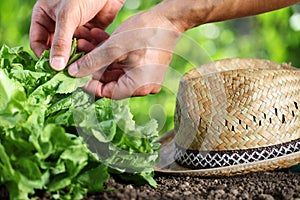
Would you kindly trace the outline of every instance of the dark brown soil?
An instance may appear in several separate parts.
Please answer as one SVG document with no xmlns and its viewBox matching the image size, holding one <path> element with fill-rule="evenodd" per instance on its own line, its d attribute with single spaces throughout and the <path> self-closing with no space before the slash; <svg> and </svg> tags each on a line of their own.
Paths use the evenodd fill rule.
<svg viewBox="0 0 300 200">
<path fill-rule="evenodd" d="M 141 186 L 137 186 L 130 184 L 126 184 L 122 183 L 116 179 L 112 178 L 106 183 L 106 188 L 116 188 L 111 191 L 89 195 L 85 200 L 111 199 L 116 200 L 121 200 L 150 199 L 148 200 L 157 199 L 161 200 L 168 199 L 181 200 L 186 199 L 191 200 L 195 199 L 200 200 L 226 200 L 246 200 L 250 199 L 261 200 L 300 200 L 300 173 L 292 172 L 288 169 L 278 171 L 254 173 L 230 177 L 211 178 L 191 177 L 184 177 L 164 176 L 158 173 L 155 178 L 158 184 L 157 189 L 153 188 L 148 185 Z M 3 188 L 0 188 L 0 199 L 7 199 L 8 195 Z M 43 199 L 49 199 L 44 197 Z"/>
<path fill-rule="evenodd" d="M 123 184 L 112 179 L 107 183 L 107 187 L 112 187 L 117 188 L 114 190 L 89 196 L 86 200 L 107 199 L 127 199 L 131 200 L 138 199 L 157 199 L 161 200 L 168 199 L 175 199 L 181 200 L 186 199 L 191 200 L 195 199 L 200 200 L 216 200 L 218 199 L 223 200 L 225 199 L 232 200 L 236 199 L 241 200 L 253 199 L 262 200 L 271 200 L 275 199 L 282 200 L 300 200 L 300 173 L 296 173 L 286 169 L 282 171 L 253 173 L 245 175 L 241 175 L 232 177 L 212 178 L 189 177 L 159 176 L 155 177 L 159 186 L 155 189 L 147 185 L 145 186 L 136 186 L 129 184 Z"/>
</svg>

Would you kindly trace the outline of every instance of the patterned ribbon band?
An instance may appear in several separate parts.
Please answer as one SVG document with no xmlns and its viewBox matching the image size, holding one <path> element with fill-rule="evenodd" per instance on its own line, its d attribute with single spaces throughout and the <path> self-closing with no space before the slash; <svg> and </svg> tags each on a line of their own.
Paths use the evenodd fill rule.
<svg viewBox="0 0 300 200">
<path fill-rule="evenodd" d="M 269 146 L 249 149 L 241 150 L 214 151 L 205 151 L 187 150 L 175 144 L 175 159 L 177 163 L 185 167 L 193 169 L 197 169 L 214 168 L 221 167 L 230 166 L 247 163 L 260 161 L 282 156 L 294 153 L 300 151 L 300 138 L 286 143 Z"/>
</svg>

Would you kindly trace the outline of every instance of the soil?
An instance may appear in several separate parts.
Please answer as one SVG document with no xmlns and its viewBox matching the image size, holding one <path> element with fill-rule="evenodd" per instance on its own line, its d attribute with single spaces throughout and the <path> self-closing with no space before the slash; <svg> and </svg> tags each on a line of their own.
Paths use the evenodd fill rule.
<svg viewBox="0 0 300 200">
<path fill-rule="evenodd" d="M 155 189 L 147 185 L 143 186 L 136 186 L 129 184 L 123 184 L 112 178 L 107 184 L 107 187 L 114 187 L 115 190 L 88 196 L 87 200 L 110 199 L 130 200 L 153 199 L 165 200 L 163 199 L 182 200 L 184 199 L 191 200 L 195 199 L 200 200 L 226 200 L 246 200 L 250 199 L 263 200 L 300 200 L 300 173 L 292 172 L 288 169 L 278 171 L 254 173 L 230 177 L 214 178 L 186 177 L 163 176 L 157 175 L 156 180 L 159 186 Z"/>
<path fill-rule="evenodd" d="M 136 200 L 146 199 L 153 200 L 157 199 L 162 200 L 167 199 L 182 200 L 186 199 L 191 200 L 195 199 L 200 200 L 227 200 L 246 200 L 250 199 L 261 200 L 300 200 L 300 172 L 293 172 L 289 169 L 285 169 L 280 171 L 252 173 L 248 174 L 230 177 L 211 178 L 189 177 L 164 176 L 158 173 L 155 178 L 158 184 L 158 188 L 153 188 L 148 185 L 138 186 L 131 184 L 126 184 L 121 182 L 117 179 L 112 177 L 106 184 L 106 188 L 114 188 L 114 190 L 95 194 L 88 196 L 85 200 L 111 199 L 116 200 Z M 7 199 L 8 195 L 4 188 L 0 189 L 0 199 Z M 47 199 L 49 198 L 43 197 L 39 199 Z"/>
</svg>

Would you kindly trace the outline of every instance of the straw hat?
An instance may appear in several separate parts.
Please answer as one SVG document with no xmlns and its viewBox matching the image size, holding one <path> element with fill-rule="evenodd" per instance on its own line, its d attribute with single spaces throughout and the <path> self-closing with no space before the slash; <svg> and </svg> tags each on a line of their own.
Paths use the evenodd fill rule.
<svg viewBox="0 0 300 200">
<path fill-rule="evenodd" d="M 289 167 L 300 163 L 300 70 L 293 67 L 288 64 L 281 64 L 267 60 L 242 58 L 235 58 L 217 61 L 196 68 L 185 74 L 180 82 L 176 105 L 174 130 L 160 138 L 161 147 L 159 164 L 155 167 L 155 171 L 177 175 L 189 175 L 210 176 L 231 175 Z"/>
</svg>

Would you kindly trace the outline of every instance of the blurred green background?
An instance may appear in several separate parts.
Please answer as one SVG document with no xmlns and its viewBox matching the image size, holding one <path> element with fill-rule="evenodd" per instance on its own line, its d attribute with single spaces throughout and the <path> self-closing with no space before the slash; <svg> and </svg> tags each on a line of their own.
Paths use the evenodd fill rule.
<svg viewBox="0 0 300 200">
<path fill-rule="evenodd" d="M 150 95 L 146 97 L 138 97 L 129 99 L 130 106 L 138 123 L 142 123 L 150 118 L 154 118 L 158 120 L 159 124 L 160 133 L 165 133 L 173 128 L 173 119 L 177 88 L 181 76 L 189 70 L 195 67 L 214 60 L 232 57 L 252 57 L 268 59 L 279 62 L 291 62 L 295 67 L 300 67 L 300 28 L 300 5 L 298 4 L 291 7 L 263 14 L 253 17 L 249 17 L 222 22 L 203 25 L 188 31 L 182 37 L 177 46 L 174 54 L 173 59 L 164 83 L 163 89 L 158 95 Z M 31 0 L 11 0 L 9 1 L 1 1 L 0 6 L 0 45 L 5 44 L 12 46 L 22 46 L 30 52 L 28 35 L 30 23 L 31 11 L 35 1 Z M 139 0 L 127 0 L 125 4 L 113 24 L 108 28 L 107 32 L 111 33 L 122 21 L 140 11 L 146 10 L 160 2 L 160 0 L 145 1 Z"/>
</svg>

